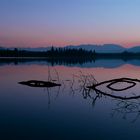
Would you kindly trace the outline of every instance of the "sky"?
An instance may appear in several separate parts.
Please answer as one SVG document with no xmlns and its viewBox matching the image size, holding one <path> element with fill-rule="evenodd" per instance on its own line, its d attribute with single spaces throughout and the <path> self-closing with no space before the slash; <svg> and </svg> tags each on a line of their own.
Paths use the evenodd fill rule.
<svg viewBox="0 0 140 140">
<path fill-rule="evenodd" d="M 0 0 L 0 46 L 17 47 L 38 47 L 57 46 L 59 47 L 69 45 L 92 44 L 119 44 L 125 47 L 128 47 L 140 45 L 140 0 Z"/>
</svg>

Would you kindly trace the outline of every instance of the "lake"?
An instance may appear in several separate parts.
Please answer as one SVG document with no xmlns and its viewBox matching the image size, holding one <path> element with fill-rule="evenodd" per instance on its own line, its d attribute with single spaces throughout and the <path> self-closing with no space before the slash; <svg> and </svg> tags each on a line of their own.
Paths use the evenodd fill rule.
<svg viewBox="0 0 140 140">
<path fill-rule="evenodd" d="M 140 130 L 140 98 L 129 100 L 123 100 L 96 93 L 94 90 L 90 90 L 90 95 L 86 93 L 85 87 L 96 81 L 99 83 L 108 80 L 125 77 L 135 79 L 140 79 L 140 60 L 134 60 L 127 61 L 119 60 L 100 60 L 82 63 L 52 63 L 40 60 L 40 61 L 23 61 L 18 62 L 12 61 L 13 62 L 1 61 L 0 64 L 0 132 L 0 139 L 3 140 L 8 139 L 41 140 L 57 140 L 61 139 L 70 140 L 76 139 L 85 140 L 119 140 L 123 139 L 132 140 L 139 140 L 140 136 L 139 130 Z M 32 87 L 19 84 L 20 81 L 37 80 L 46 81 L 51 80 L 57 83 L 61 83 L 61 87 L 44 88 L 46 87 Z M 98 88 L 106 93 L 122 96 L 135 96 L 140 94 L 140 86 L 138 81 L 136 85 L 130 89 L 114 93 L 113 91 L 108 91 L 104 85 Z M 113 88 L 118 87 L 127 86 L 132 83 L 122 83 L 120 82 L 113 86 Z"/>
</svg>

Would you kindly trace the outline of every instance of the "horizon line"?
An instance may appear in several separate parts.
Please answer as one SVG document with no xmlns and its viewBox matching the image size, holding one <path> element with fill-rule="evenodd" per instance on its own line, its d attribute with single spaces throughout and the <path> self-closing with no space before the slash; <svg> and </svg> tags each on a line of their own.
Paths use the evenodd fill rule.
<svg viewBox="0 0 140 140">
<path fill-rule="evenodd" d="M 31 49 L 36 48 L 50 48 L 51 47 L 62 48 L 70 46 L 76 46 L 74 47 L 79 46 L 81 46 L 86 45 L 84 46 L 88 45 L 92 45 L 90 46 L 94 45 L 95 46 L 96 45 L 97 46 L 112 45 L 117 45 L 122 47 L 126 49 L 132 48 L 135 47 L 140 47 L 140 45 L 136 45 L 128 47 L 125 47 L 124 45 L 112 43 L 97 44 L 86 43 L 82 43 L 84 44 L 76 44 L 78 45 L 74 44 L 64 45 L 63 46 L 53 45 L 54 44 L 50 45 L 45 45 L 33 47 L 29 46 L 18 46 L 14 45 L 16 46 L 11 45 L 13 46 L 5 45 L 0 45 L 0 47 L 5 48 L 33 48 Z"/>
</svg>

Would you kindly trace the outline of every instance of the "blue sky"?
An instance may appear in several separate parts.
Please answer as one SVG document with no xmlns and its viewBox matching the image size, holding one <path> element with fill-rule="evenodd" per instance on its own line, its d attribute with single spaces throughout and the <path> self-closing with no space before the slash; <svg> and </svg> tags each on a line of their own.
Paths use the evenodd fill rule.
<svg viewBox="0 0 140 140">
<path fill-rule="evenodd" d="M 127 47 L 136 45 L 140 44 L 140 20 L 139 16 L 140 10 L 140 0 L 0 0 L 0 45 L 11 46 L 22 46 L 20 47 L 28 46 L 32 47 L 43 46 L 51 46 L 49 45 L 63 46 L 73 44 L 73 45 L 82 44 L 98 44 L 111 43 L 120 44 Z"/>
</svg>

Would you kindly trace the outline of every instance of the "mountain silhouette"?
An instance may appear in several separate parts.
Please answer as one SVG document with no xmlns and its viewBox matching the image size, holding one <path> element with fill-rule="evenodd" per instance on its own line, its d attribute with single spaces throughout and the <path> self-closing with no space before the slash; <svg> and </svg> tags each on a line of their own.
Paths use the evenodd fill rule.
<svg viewBox="0 0 140 140">
<path fill-rule="evenodd" d="M 74 49 L 83 49 L 88 51 L 92 50 L 93 52 L 95 49 L 95 52 L 100 53 L 121 53 L 125 51 L 132 53 L 140 53 L 140 46 L 135 46 L 130 48 L 126 48 L 120 45 L 114 44 L 105 44 L 101 45 L 91 44 L 83 44 L 79 45 L 72 45 L 61 47 L 57 47 L 53 46 L 54 50 L 56 48 Z M 51 50 L 52 47 L 36 47 L 38 48 L 26 47 L 21 48 L 15 47 L 11 47 L 7 48 L 9 47 L 0 46 L 0 50 L 6 50 L 4 49 L 13 50 L 16 48 L 19 50 L 22 50 L 36 52 L 44 52 L 46 51 Z"/>
<path fill-rule="evenodd" d="M 67 46 L 64 48 L 75 49 L 75 48 L 80 49 L 81 48 L 87 50 L 92 50 L 93 51 L 94 50 L 98 53 L 120 53 L 126 50 L 125 48 L 119 45 L 114 44 L 110 44 L 98 45 L 93 45 L 87 44 L 89 45 L 85 45 L 71 46 Z"/>
<path fill-rule="evenodd" d="M 127 49 L 128 52 L 136 53 L 140 52 L 140 46 L 137 46 Z"/>
</svg>

